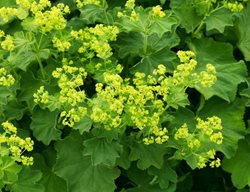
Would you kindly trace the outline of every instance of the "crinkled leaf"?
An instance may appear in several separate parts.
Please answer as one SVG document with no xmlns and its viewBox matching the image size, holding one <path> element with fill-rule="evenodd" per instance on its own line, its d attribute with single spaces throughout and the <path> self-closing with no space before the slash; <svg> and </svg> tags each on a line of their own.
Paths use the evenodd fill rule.
<svg viewBox="0 0 250 192">
<path fill-rule="evenodd" d="M 72 132 L 68 137 L 63 140 L 59 141 L 56 145 L 56 149 L 58 154 L 57 161 L 54 168 L 56 174 L 66 180 L 68 185 L 68 190 L 71 192 L 100 192 L 100 188 L 102 192 L 109 192 L 114 191 L 115 187 L 114 181 L 120 174 L 118 169 L 101 165 L 93 166 L 91 161 L 91 157 L 82 155 L 84 150 L 83 143 L 83 137 L 76 132 Z"/>
<path fill-rule="evenodd" d="M 120 25 L 120 28 L 122 28 L 122 31 L 127 32 L 144 32 L 149 29 L 149 23 L 150 19 L 149 15 L 150 9 L 145 9 L 141 7 L 137 7 L 135 8 L 138 18 L 136 21 L 132 20 L 128 17 L 124 16 L 125 17 L 120 18 L 119 22 L 116 24 Z"/>
<path fill-rule="evenodd" d="M 85 116 L 81 118 L 80 121 L 74 124 L 73 129 L 80 130 L 78 131 L 82 134 L 85 132 L 89 132 L 90 128 L 91 129 L 93 122 L 93 120 L 89 117 Z"/>
<path fill-rule="evenodd" d="M 110 166 L 114 166 L 116 163 L 116 159 L 119 157 L 122 150 L 122 146 L 116 141 L 109 141 L 105 138 L 104 137 L 102 138 L 95 137 L 84 141 L 85 150 L 84 151 L 84 155 L 86 156 L 90 155 L 91 157 L 92 162 L 94 166 L 101 164 L 107 165 Z"/>
<path fill-rule="evenodd" d="M 138 71 L 147 74 L 147 75 L 152 74 L 153 70 L 158 67 L 159 64 L 163 64 L 167 66 L 169 64 L 173 62 L 176 58 L 176 54 L 173 52 L 168 48 L 165 48 L 157 52 L 154 52 L 142 58 L 141 61 L 131 68 L 131 72 L 135 73 L 136 72 Z"/>
<path fill-rule="evenodd" d="M 80 18 L 81 17 L 83 21 L 84 21 L 88 24 L 94 23 L 96 22 L 100 22 L 105 23 L 106 21 L 105 15 L 104 11 L 105 11 L 101 6 L 92 4 L 88 4 L 90 5 L 85 5 L 84 7 L 80 9 L 81 14 Z"/>
<path fill-rule="evenodd" d="M 206 117 L 217 116 L 222 119 L 222 124 L 223 128 L 222 130 L 223 138 L 223 142 L 222 144 L 217 146 L 218 150 L 224 153 L 227 158 L 231 158 L 235 153 L 237 149 L 238 144 L 237 144 L 240 139 L 244 138 L 245 130 L 246 132 L 245 125 L 243 120 L 243 116 L 245 111 L 245 101 L 241 99 L 236 99 L 233 103 L 229 103 L 218 98 L 213 98 L 208 101 L 205 104 L 203 109 L 199 112 L 198 116 L 200 116 L 204 118 Z"/>
<path fill-rule="evenodd" d="M 151 166 L 153 166 L 160 169 L 162 167 L 163 163 L 163 157 L 166 152 L 165 146 L 161 145 L 154 144 L 150 145 L 146 145 L 142 143 L 140 143 L 134 142 L 134 144 L 130 146 L 131 150 L 129 157 L 130 161 L 134 161 L 138 160 L 137 163 L 138 168 L 144 170 L 150 167 Z"/>
<path fill-rule="evenodd" d="M 229 26 L 233 26 L 233 23 L 232 12 L 224 7 L 220 7 L 222 8 L 216 9 L 210 14 L 210 15 L 206 17 L 204 22 L 206 23 L 206 27 L 207 31 L 209 31 L 215 29 L 221 33 L 223 33 L 225 29 L 225 27 Z"/>
<path fill-rule="evenodd" d="M 154 19 L 150 19 L 153 20 L 153 21 L 148 30 L 149 30 L 148 33 L 151 34 L 156 34 L 160 37 L 162 37 L 163 34 L 167 32 L 172 32 L 173 28 L 173 27 L 177 25 L 177 21 L 176 18 L 173 17 L 171 13 L 167 13 L 165 17 L 161 18 Z"/>
<path fill-rule="evenodd" d="M 230 159 L 228 159 L 224 158 L 222 165 L 223 169 L 228 172 L 232 174 L 231 176 L 234 186 L 240 189 L 244 188 L 246 185 L 250 186 L 250 160 L 249 162 L 250 156 L 249 150 L 250 148 L 250 136 L 248 135 L 245 139 L 239 142 L 239 146 L 237 151 L 235 155 Z"/>
<path fill-rule="evenodd" d="M 23 191 L 32 192 L 44 192 L 44 186 L 38 183 L 42 176 L 42 173 L 38 170 L 31 170 L 30 168 L 24 167 L 23 168 L 19 174 L 18 175 L 18 181 L 14 183 L 14 184 L 12 187 L 13 192 L 25 192 Z"/>
<path fill-rule="evenodd" d="M 233 48 L 229 43 L 216 42 L 211 39 L 204 38 L 202 39 L 195 39 L 189 43 L 189 47 L 194 51 L 197 56 L 196 58 L 198 62 L 197 70 L 205 70 L 206 64 L 211 64 L 215 66 L 216 72 L 217 80 L 213 86 L 209 88 L 205 88 L 201 86 L 197 86 L 195 87 L 198 91 L 204 95 L 205 99 L 208 99 L 215 95 L 227 101 L 232 101 L 235 99 L 237 88 L 239 83 L 244 82 L 246 77 L 247 71 L 246 67 L 243 61 L 238 62 L 234 59 L 233 54 Z"/>
<path fill-rule="evenodd" d="M 35 110 L 32 116 L 32 122 L 30 126 L 33 131 L 34 136 L 40 141 L 42 141 L 44 144 L 49 145 L 49 144 L 52 140 L 56 140 L 60 138 L 61 132 L 57 129 L 56 128 L 58 115 L 59 113 L 58 111 L 54 111 L 52 112 L 46 109 L 45 110 L 37 109 L 39 110 Z"/>
<path fill-rule="evenodd" d="M 143 37 L 141 33 L 131 32 L 129 33 L 123 33 L 119 34 L 118 38 L 115 45 L 119 48 L 118 49 L 119 57 L 123 58 L 130 54 L 133 55 L 139 55 L 139 54 L 143 48 L 144 43 L 143 42 Z"/>
<path fill-rule="evenodd" d="M 239 31 L 237 35 L 239 40 L 238 41 L 238 46 L 241 51 L 242 52 L 244 56 L 246 61 L 250 61 L 250 27 L 249 23 L 250 13 L 250 3 L 248 3 L 247 7 L 241 12 L 237 14 L 237 16 L 238 18 L 236 22 L 236 26 L 238 30 Z"/>
<path fill-rule="evenodd" d="M 173 11 L 176 15 L 180 22 L 181 26 L 185 28 L 188 33 L 194 31 L 194 29 L 198 26 L 202 19 L 202 17 L 197 14 L 192 4 L 194 2 L 191 0 L 174 0 L 173 2 L 172 0 L 170 5 Z"/>
</svg>

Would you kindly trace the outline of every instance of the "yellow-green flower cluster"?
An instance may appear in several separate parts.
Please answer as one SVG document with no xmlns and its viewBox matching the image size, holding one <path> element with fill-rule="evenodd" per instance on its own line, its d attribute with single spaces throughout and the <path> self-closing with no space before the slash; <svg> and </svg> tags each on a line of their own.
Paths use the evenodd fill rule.
<svg viewBox="0 0 250 192">
<path fill-rule="evenodd" d="M 66 40 L 62 40 L 56 37 L 53 37 L 52 42 L 54 47 L 55 47 L 59 50 L 57 51 L 64 52 L 70 48 L 71 47 L 71 43 L 70 42 Z"/>
<path fill-rule="evenodd" d="M 23 139 L 18 136 L 17 135 L 17 128 L 11 123 L 7 121 L 6 121 L 1 124 L 1 125 L 4 131 L 4 133 L 0 134 L 0 144 L 1 148 L 3 145 L 6 149 L 6 153 L 5 151 L 4 155 L 10 155 L 16 162 L 20 162 L 24 165 L 28 166 L 33 164 L 33 157 L 28 157 L 22 154 L 26 151 L 29 152 L 33 150 L 33 146 L 34 144 L 33 139 L 32 141 L 30 137 L 25 137 L 27 138 Z"/>
<path fill-rule="evenodd" d="M 15 79 L 14 78 L 11 74 L 8 74 L 7 70 L 5 68 L 1 67 L 0 70 L 0 86 L 4 86 L 8 87 L 14 84 L 15 83 Z"/>
<path fill-rule="evenodd" d="M 182 154 L 183 156 L 192 154 L 193 155 L 197 158 L 197 168 L 201 168 L 205 167 L 207 162 L 210 162 L 210 166 L 213 167 L 217 167 L 221 164 L 219 158 L 215 159 L 215 151 L 213 147 L 212 143 L 218 145 L 222 144 L 223 140 L 222 129 L 222 123 L 220 118 L 216 116 L 211 116 L 213 117 L 208 117 L 206 121 L 201 119 L 202 118 L 197 118 L 197 122 L 196 127 L 194 131 L 190 131 L 188 126 L 185 122 L 180 128 L 178 128 L 174 135 L 174 139 L 180 144 L 182 149 L 181 148 Z M 202 149 L 200 148 L 205 145 L 207 145 L 207 147 Z"/>
<path fill-rule="evenodd" d="M 70 13 L 70 10 L 68 6 L 61 3 L 60 3 L 55 6 L 49 8 L 48 10 L 42 11 L 38 9 L 38 11 L 34 11 L 34 16 L 36 25 L 38 25 L 44 33 L 45 32 L 49 32 L 53 30 L 61 30 L 65 28 L 67 23 L 67 21 L 64 17 L 64 15 Z"/>
<path fill-rule="evenodd" d="M 244 8 L 244 6 L 242 2 L 235 1 L 233 2 L 226 2 L 225 5 L 226 8 L 233 12 L 239 12 L 243 10 Z"/>
<path fill-rule="evenodd" d="M 37 91 L 37 92 L 33 94 L 34 100 L 35 103 L 39 103 L 46 104 L 49 102 L 49 95 L 48 91 L 45 90 L 44 86 L 41 86 Z"/>
<path fill-rule="evenodd" d="M 177 85 L 180 84 L 186 84 L 189 86 L 193 86 L 199 84 L 204 87 L 210 87 L 215 83 L 217 79 L 216 75 L 216 71 L 215 67 L 211 64 L 207 64 L 206 67 L 206 71 L 202 71 L 198 73 L 194 72 L 194 68 L 195 69 L 197 65 L 197 61 L 195 59 L 195 54 L 191 51 L 178 51 L 177 54 L 181 62 L 177 67 L 173 74 L 172 82 Z"/>
<path fill-rule="evenodd" d="M 52 74 L 53 77 L 59 79 L 58 82 L 58 86 L 61 88 L 59 100 L 62 103 L 66 103 L 71 106 L 75 106 L 79 103 L 83 102 L 85 100 L 86 96 L 85 92 L 83 90 L 79 90 L 79 87 L 83 85 L 84 83 L 84 79 L 86 78 L 87 74 L 84 68 L 67 65 L 65 65 L 60 68 L 57 68 Z"/>
<path fill-rule="evenodd" d="M 63 125 L 66 125 L 70 127 L 73 127 L 75 123 L 79 122 L 82 116 L 83 118 L 87 113 L 87 108 L 85 107 L 76 107 L 74 108 L 69 109 L 71 110 L 66 111 L 62 111 L 60 115 L 61 118 L 63 118 L 63 122 L 62 120 Z"/>
<path fill-rule="evenodd" d="M 11 18 L 17 16 L 18 12 L 18 9 L 9 7 L 4 7 L 0 8 L 0 19 L 2 19 L 4 23 L 7 23 L 10 19 Z"/>
<path fill-rule="evenodd" d="M 211 117 L 207 118 L 207 121 L 205 121 L 199 118 L 197 118 L 197 122 L 198 122 L 196 126 L 197 130 L 200 130 L 203 134 L 208 136 L 211 142 L 213 142 L 217 144 L 221 144 L 223 140 L 223 136 L 221 130 L 222 130 L 222 126 L 221 123 L 222 123 L 220 118 L 216 116 Z"/>
<path fill-rule="evenodd" d="M 36 0 L 16 0 L 16 4 L 20 6 L 22 8 L 27 9 L 25 10 L 29 10 L 34 14 L 35 14 L 40 11 L 42 11 L 49 7 L 51 7 L 51 2 L 48 0 L 39 0 L 38 4 Z"/>
<path fill-rule="evenodd" d="M 162 12 L 162 7 L 159 5 L 156 6 L 152 8 L 152 12 L 151 15 L 156 18 L 161 18 L 165 16 L 167 14 L 165 14 L 163 10 Z"/>
<path fill-rule="evenodd" d="M 81 8 L 85 6 L 90 4 L 99 5 L 101 4 L 101 0 L 75 0 L 76 4 L 78 8 Z"/>
<path fill-rule="evenodd" d="M 103 24 L 99 24 L 94 27 L 89 28 L 85 28 L 84 30 L 80 29 L 79 31 L 73 31 L 71 32 L 71 36 L 82 43 L 82 45 L 78 50 L 79 53 L 83 53 L 88 56 L 89 52 L 95 52 L 97 57 L 102 58 L 100 59 L 105 59 L 109 58 L 112 54 L 112 50 L 108 42 L 111 41 L 115 41 L 118 33 L 119 33 L 119 29 L 115 26 L 104 26 Z"/>
<path fill-rule="evenodd" d="M 10 35 L 6 35 L 5 39 L 1 42 L 1 46 L 4 50 L 9 51 L 13 51 L 15 47 L 13 40 L 14 38 Z"/>
<path fill-rule="evenodd" d="M 161 144 L 168 140 L 167 129 L 161 127 L 160 120 L 161 116 L 164 111 L 164 104 L 162 100 L 156 98 L 156 94 L 160 94 L 155 87 L 155 86 L 147 84 L 147 79 L 144 73 L 137 72 L 133 81 L 134 85 L 130 85 L 130 80 L 126 79 L 124 80 L 117 74 L 104 73 L 104 79 L 106 86 L 100 83 L 96 84 L 97 95 L 92 104 L 92 112 L 91 116 L 92 120 L 96 123 L 102 124 L 103 127 L 108 130 L 121 127 L 125 125 L 133 126 L 136 129 L 138 129 L 143 132 L 146 130 L 145 134 L 145 138 L 143 138 L 143 142 L 146 144 L 156 143 Z M 155 90 L 158 93 L 154 93 Z"/>
<path fill-rule="evenodd" d="M 135 0 L 127 0 L 125 4 L 125 8 L 128 9 L 132 9 L 130 10 L 134 9 L 135 5 Z"/>
</svg>

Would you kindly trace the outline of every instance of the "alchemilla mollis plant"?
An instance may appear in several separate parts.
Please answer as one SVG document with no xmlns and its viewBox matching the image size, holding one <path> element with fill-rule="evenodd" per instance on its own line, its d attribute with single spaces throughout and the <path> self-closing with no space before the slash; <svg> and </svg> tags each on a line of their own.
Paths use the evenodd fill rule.
<svg viewBox="0 0 250 192">
<path fill-rule="evenodd" d="M 248 68 L 250 60 L 250 4 L 248 0 L 122 0 L 118 1 L 104 0 L 10 0 L 0 2 L 0 187 L 2 192 L 117 192 L 226 191 L 248 191 L 250 186 L 249 151 L 250 147 L 249 124 L 250 94 Z"/>
</svg>

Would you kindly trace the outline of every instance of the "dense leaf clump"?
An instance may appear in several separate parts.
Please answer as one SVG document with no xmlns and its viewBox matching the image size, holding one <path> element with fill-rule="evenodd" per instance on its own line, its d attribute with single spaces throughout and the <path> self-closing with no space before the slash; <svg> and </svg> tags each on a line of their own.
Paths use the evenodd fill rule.
<svg viewBox="0 0 250 192">
<path fill-rule="evenodd" d="M 122 0 L 118 1 L 104 0 L 10 0 L 0 2 L 0 191 L 23 192 L 108 192 L 119 191 L 123 192 L 210 191 L 248 191 L 250 186 L 249 157 L 249 103 L 250 93 L 248 73 L 250 58 L 250 2 L 246 0 L 149 0 Z"/>
</svg>

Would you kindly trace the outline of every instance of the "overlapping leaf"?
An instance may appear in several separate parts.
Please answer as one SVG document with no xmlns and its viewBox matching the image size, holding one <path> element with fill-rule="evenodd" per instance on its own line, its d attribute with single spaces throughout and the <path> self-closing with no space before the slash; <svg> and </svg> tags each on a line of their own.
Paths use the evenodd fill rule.
<svg viewBox="0 0 250 192">
<path fill-rule="evenodd" d="M 77 133 L 73 132 L 73 133 L 63 140 L 58 142 L 56 145 L 56 149 L 58 153 L 58 157 L 54 169 L 57 175 L 63 178 L 67 181 L 69 192 L 98 192 L 102 189 L 102 192 L 107 192 L 114 191 L 115 187 L 114 180 L 118 177 L 120 173 L 117 168 L 109 167 L 101 165 L 93 166 L 91 161 L 91 157 L 82 155 L 84 150 L 83 143 L 83 138 Z"/>
<path fill-rule="evenodd" d="M 220 32 L 221 33 L 223 33 L 225 29 L 225 27 L 229 26 L 233 26 L 233 16 L 232 12 L 224 7 L 221 7 L 221 8 L 213 10 L 205 19 L 204 21 L 206 25 L 206 30 L 209 31 L 214 29 Z"/>
<path fill-rule="evenodd" d="M 14 184 L 12 187 L 13 192 L 22 192 L 26 191 L 33 192 L 44 192 L 44 186 L 38 183 L 38 182 L 41 178 L 42 177 L 42 173 L 40 171 L 36 170 L 32 170 L 29 168 L 23 168 L 19 174 L 18 177 L 18 181 L 14 183 Z"/>
<path fill-rule="evenodd" d="M 217 81 L 213 86 L 209 88 L 205 88 L 201 86 L 196 86 L 195 88 L 204 95 L 205 99 L 208 99 L 215 95 L 227 101 L 232 101 L 235 99 L 237 88 L 239 83 L 244 82 L 246 77 L 247 71 L 246 67 L 243 61 L 238 62 L 234 59 L 233 54 L 233 49 L 231 45 L 227 43 L 215 42 L 214 40 L 207 38 L 201 39 L 193 39 L 189 44 L 190 49 L 194 51 L 197 56 L 198 65 L 197 70 L 204 70 L 207 63 L 208 64 L 212 64 L 215 66 L 216 70 Z"/>
<path fill-rule="evenodd" d="M 69 191 L 67 189 L 66 181 L 56 175 L 53 170 L 51 166 L 49 165 L 48 160 L 49 158 L 53 158 L 55 157 L 51 157 L 51 154 L 55 156 L 55 152 L 53 151 L 48 155 L 47 153 L 45 159 L 41 154 L 37 154 L 33 157 L 35 157 L 35 163 L 34 167 L 42 171 L 42 177 L 39 183 L 40 183 L 44 186 L 45 190 L 45 192 L 54 192 L 56 191 L 65 192 Z"/>
<path fill-rule="evenodd" d="M 86 156 L 90 155 L 91 157 L 92 162 L 94 166 L 101 164 L 107 165 L 110 166 L 115 166 L 116 162 L 116 160 L 120 155 L 120 154 L 122 151 L 122 146 L 116 141 L 109 141 L 105 138 L 100 138 L 96 137 L 84 141 L 84 146 L 86 147 L 84 151 L 84 155 Z"/>
<path fill-rule="evenodd" d="M 61 132 L 57 129 L 56 128 L 58 115 L 59 113 L 58 111 L 54 111 L 52 112 L 46 109 L 47 110 L 43 110 L 39 109 L 41 110 L 35 110 L 33 115 L 32 118 L 32 122 L 30 126 L 33 131 L 34 136 L 39 140 L 43 142 L 44 144 L 48 145 L 52 140 L 56 140 L 60 138 Z"/>
<path fill-rule="evenodd" d="M 137 167 L 140 169 L 144 170 L 150 167 L 151 166 L 153 166 L 160 169 L 163 165 L 163 156 L 165 155 L 166 151 L 165 147 L 161 145 L 153 144 L 155 145 L 145 145 L 141 143 L 134 143 L 134 144 L 130 146 L 131 150 L 129 157 L 130 161 L 133 161 L 138 160 L 137 163 Z"/>
<path fill-rule="evenodd" d="M 250 185 L 250 160 L 249 162 L 250 156 L 249 150 L 250 148 L 250 139 L 249 134 L 244 140 L 240 141 L 238 149 L 235 155 L 235 156 L 230 159 L 224 159 L 222 166 L 224 170 L 229 172 L 232 174 L 231 176 L 233 184 L 239 189 L 241 189 L 248 185 L 249 187 Z"/>
</svg>

